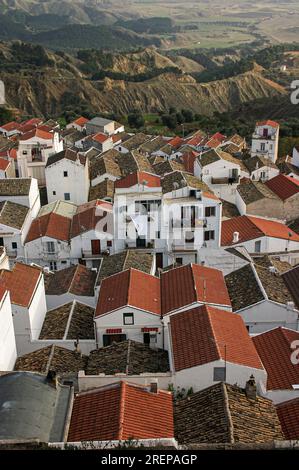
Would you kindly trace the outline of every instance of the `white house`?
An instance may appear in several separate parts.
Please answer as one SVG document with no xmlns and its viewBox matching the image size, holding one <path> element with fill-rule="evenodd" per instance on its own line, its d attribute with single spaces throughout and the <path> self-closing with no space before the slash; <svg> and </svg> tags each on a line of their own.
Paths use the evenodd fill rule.
<svg viewBox="0 0 299 470">
<path fill-rule="evenodd" d="M 0 291 L 1 296 L 0 303 L 0 371 L 9 371 L 13 370 L 17 355 L 15 336 L 12 311 L 9 291 L 3 286 L 1 286 Z"/>
<path fill-rule="evenodd" d="M 87 158 L 77 152 L 70 149 L 66 149 L 59 153 L 49 157 L 46 166 L 45 173 L 48 201 L 50 203 L 57 200 L 71 201 L 75 204 L 82 204 L 88 202 L 89 186 L 89 162 Z"/>
<path fill-rule="evenodd" d="M 291 293 L 284 282 L 280 274 L 276 272 L 274 266 L 266 267 L 256 264 L 249 264 L 225 276 L 226 283 L 234 311 L 242 317 L 250 333 L 261 333 L 280 326 L 295 330 L 299 330 L 299 311 L 295 304 L 294 299 Z"/>
<path fill-rule="evenodd" d="M 35 263 L 42 266 L 47 266 L 52 270 L 63 269 L 71 264 L 70 230 L 73 216 L 77 209 L 76 205 L 69 202 L 61 201 L 57 201 L 42 207 L 37 218 L 32 221 L 30 228 L 25 241 L 25 255 L 27 262 Z"/>
<path fill-rule="evenodd" d="M 243 165 L 241 161 L 235 158 L 230 154 L 219 149 L 212 149 L 207 152 L 200 154 L 195 161 L 194 166 L 194 172 L 195 176 L 201 179 L 219 198 L 235 203 L 235 199 L 236 189 L 241 177 L 249 175 L 246 169 Z"/>
<path fill-rule="evenodd" d="M 223 382 L 244 387 L 250 376 L 253 374 L 258 384 L 266 385 L 267 375 L 241 317 L 230 312 L 206 306 L 202 306 L 176 314 L 171 317 L 168 331 L 170 347 L 170 366 L 173 374 L 172 378 L 175 388 L 188 390 L 192 388 L 194 392 L 202 390 L 219 382 Z"/>
<path fill-rule="evenodd" d="M 95 320 L 97 335 L 97 340 L 99 347 L 105 346 L 128 339 L 148 344 L 154 347 L 163 348 L 163 340 L 164 334 L 161 316 L 160 280 L 152 275 L 133 269 L 130 269 L 111 276 L 103 280 L 101 284 L 95 315 Z"/>
<path fill-rule="evenodd" d="M 278 157 L 279 137 L 279 125 L 276 121 L 267 120 L 265 121 L 257 122 L 256 125 L 255 130 L 252 136 L 251 156 L 254 157 L 258 155 L 261 155 L 269 159 L 274 163 L 275 163 Z"/>
<path fill-rule="evenodd" d="M 9 179 L 0 179 L 0 202 L 4 201 L 8 201 L 28 207 L 30 210 L 30 215 L 33 220 L 36 217 L 40 209 L 41 205 L 40 201 L 40 197 L 37 180 L 33 178 L 13 178 Z"/>
<path fill-rule="evenodd" d="M 15 172 L 14 160 L 13 159 L 5 158 L 0 158 L 0 179 L 11 178 L 15 178 L 16 175 Z"/>
<path fill-rule="evenodd" d="M 18 150 L 17 152 L 17 156 L 19 175 L 22 178 L 26 178 L 30 177 L 38 180 L 39 185 L 45 185 L 45 167 L 49 156 L 58 153 L 63 150 L 63 142 L 60 137 L 58 132 L 51 132 L 45 131 L 39 128 L 37 128 L 25 134 L 20 137 Z"/>
<path fill-rule="evenodd" d="M 25 254 L 24 251 L 24 244 L 32 221 L 29 208 L 10 201 L 2 201 L 0 204 L 0 246 L 4 246 L 9 257 L 13 259 L 24 259 Z"/>
<path fill-rule="evenodd" d="M 18 129 L 22 126 L 18 123 L 13 121 L 0 126 L 0 134 L 7 138 L 20 134 L 20 130 Z"/>
<path fill-rule="evenodd" d="M 197 261 L 199 249 L 208 248 L 217 248 L 220 244 L 221 201 L 210 191 L 208 187 L 197 178 L 188 173 L 176 171 L 166 175 L 162 178 L 147 172 L 137 172 L 115 182 L 114 207 L 114 221 L 115 251 L 122 251 L 127 248 L 146 249 L 157 254 L 157 258 L 162 258 L 157 264 L 159 268 L 176 262 L 180 264 Z"/>
<path fill-rule="evenodd" d="M 43 273 L 39 268 L 19 263 L 16 263 L 11 271 L 1 271 L 0 276 L 0 286 L 9 291 L 12 308 L 12 312 L 15 335 L 17 351 L 18 355 L 25 354 L 30 351 L 30 342 L 38 338 L 46 313 L 46 299 Z"/>
<path fill-rule="evenodd" d="M 100 133 L 103 133 L 108 135 L 111 136 L 117 133 L 124 132 L 124 126 L 112 120 L 100 117 L 96 117 L 86 122 L 85 121 L 85 125 L 86 131 L 88 135 Z"/>
<path fill-rule="evenodd" d="M 120 153 L 116 149 L 111 149 L 104 153 L 96 156 L 91 159 L 90 166 L 90 175 L 91 185 L 94 186 L 106 180 L 115 181 L 122 177 L 122 172 L 117 160 L 120 156 Z"/>
<path fill-rule="evenodd" d="M 85 131 L 85 127 L 87 122 L 89 122 L 88 119 L 82 116 L 80 116 L 80 117 L 70 123 L 66 126 L 66 129 L 75 129 L 80 132 L 81 132 Z"/>
<path fill-rule="evenodd" d="M 114 249 L 113 220 L 113 205 L 105 201 L 96 200 L 82 205 L 78 207 L 76 212 L 73 217 L 72 222 L 70 236 L 71 251 L 70 256 L 72 260 L 76 259 L 83 263 L 88 267 L 96 267 L 99 263 L 103 255 L 112 253 Z"/>
<path fill-rule="evenodd" d="M 297 167 L 299 167 L 299 147 L 294 147 L 293 152 L 292 158 L 291 160 L 291 164 Z"/>
<path fill-rule="evenodd" d="M 243 159 L 243 164 L 247 169 L 250 175 L 250 178 L 254 181 L 260 181 L 264 182 L 273 178 L 281 172 L 274 162 L 268 158 L 263 155 L 257 155 L 244 160 Z"/>
<path fill-rule="evenodd" d="M 299 398 L 299 370 L 298 355 L 299 333 L 284 327 L 278 327 L 257 335 L 252 338 L 257 351 L 266 370 L 267 374 L 267 383 L 263 392 L 266 397 L 270 399 L 276 404 L 282 403 L 294 399 Z"/>
<path fill-rule="evenodd" d="M 227 247 L 244 246 L 249 253 L 268 253 L 283 252 L 299 250 L 299 235 L 292 230 L 287 226 L 280 222 L 251 216 L 244 215 L 237 217 L 222 221 L 222 228 L 221 245 Z"/>
</svg>

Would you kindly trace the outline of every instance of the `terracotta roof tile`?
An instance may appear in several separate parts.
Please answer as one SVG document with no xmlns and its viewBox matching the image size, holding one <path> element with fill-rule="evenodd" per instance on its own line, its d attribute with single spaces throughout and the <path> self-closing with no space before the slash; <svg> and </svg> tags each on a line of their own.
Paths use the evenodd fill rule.
<svg viewBox="0 0 299 470">
<path fill-rule="evenodd" d="M 83 233 L 85 233 L 91 230 L 95 230 L 99 222 L 107 217 L 107 214 L 112 212 L 112 205 L 105 201 L 96 200 L 79 206 L 76 213 L 73 217 L 71 227 L 71 231 L 70 235 L 72 239 L 73 238 Z"/>
<path fill-rule="evenodd" d="M 140 185 L 145 184 L 145 186 L 150 187 L 161 187 L 161 184 L 160 177 L 146 172 L 135 172 L 115 182 L 115 188 L 128 188 L 138 184 Z"/>
<path fill-rule="evenodd" d="M 28 243 L 41 237 L 47 236 L 51 238 L 64 241 L 68 241 L 70 237 L 71 220 L 67 217 L 62 216 L 53 212 L 52 212 L 42 216 L 34 219 L 29 230 L 25 243 Z"/>
<path fill-rule="evenodd" d="M 68 437 L 68 442 L 85 441 L 119 440 L 136 439 L 148 439 L 173 438 L 174 434 L 173 413 L 172 395 L 170 392 L 160 391 L 152 393 L 145 388 L 131 383 L 121 382 L 88 392 L 79 393 L 75 398 Z"/>
<path fill-rule="evenodd" d="M 299 440 L 299 397 L 276 405 L 277 412 L 284 435 L 287 440 Z"/>
<path fill-rule="evenodd" d="M 284 201 L 293 196 L 299 193 L 299 180 L 282 174 L 280 174 L 275 177 L 267 181 L 265 184 L 269 189 L 275 193 L 278 197 Z"/>
<path fill-rule="evenodd" d="M 7 167 L 10 165 L 10 161 L 3 158 L 0 158 L 0 170 L 5 171 L 6 171 Z"/>
<path fill-rule="evenodd" d="M 299 266 L 296 267 L 282 274 L 282 278 L 285 284 L 292 295 L 293 298 L 296 304 L 298 309 L 299 309 Z"/>
<path fill-rule="evenodd" d="M 11 271 L 3 270 L 0 273 L 0 286 L 8 290 L 9 289 L 11 302 L 20 306 L 29 307 L 31 303 L 33 296 L 42 276 L 41 270 L 32 266 L 27 265 L 19 263 L 16 263 Z"/>
<path fill-rule="evenodd" d="M 30 139 L 34 137 L 46 140 L 53 140 L 54 136 L 53 134 L 45 130 L 43 130 L 40 128 L 35 128 L 35 129 L 22 135 L 20 138 L 20 141 L 25 141 Z"/>
<path fill-rule="evenodd" d="M 288 227 L 282 223 L 265 219 L 243 215 L 245 216 L 236 217 L 222 222 L 222 235 L 221 246 L 229 246 L 233 245 L 233 236 L 234 232 L 239 232 L 239 240 L 237 244 L 265 236 L 269 237 L 285 239 L 299 242 L 299 236 Z"/>
<path fill-rule="evenodd" d="M 175 370 L 177 371 L 205 364 L 222 359 L 232 363 L 238 364 L 257 369 L 262 369 L 263 367 L 241 316 L 236 314 L 215 308 L 210 307 L 205 305 L 173 315 L 170 320 L 173 355 Z"/>
<path fill-rule="evenodd" d="M 256 126 L 270 126 L 276 128 L 280 127 L 279 126 L 279 123 L 275 122 L 277 121 L 269 120 L 266 120 L 262 121 L 258 121 L 256 124 Z"/>
<path fill-rule="evenodd" d="M 231 305 L 228 292 L 224 280 L 223 273 L 215 269 L 194 264 L 191 264 L 170 270 L 161 274 L 162 310 L 164 315 L 177 309 L 193 304 L 191 303 L 199 302 L 217 305 L 224 305 L 230 307 Z"/>
<path fill-rule="evenodd" d="M 292 341 L 299 341 L 299 332 L 280 327 L 279 327 L 267 332 L 254 336 L 253 339 L 255 346 L 268 375 L 267 386 L 267 390 L 276 390 L 293 389 L 292 385 L 299 384 L 299 364 L 293 365 L 291 361 L 291 355 L 293 351 L 291 347 Z"/>
<path fill-rule="evenodd" d="M 94 288 L 96 280 L 97 273 L 89 269 L 82 265 L 78 264 L 77 266 L 72 266 L 58 271 L 48 277 L 46 285 L 46 295 L 62 295 L 68 292 L 74 295 L 83 296 L 94 297 Z"/>
<path fill-rule="evenodd" d="M 101 284 L 95 317 L 97 317 L 104 314 L 127 305 L 159 315 L 161 314 L 160 284 L 160 280 L 154 276 L 148 274 L 131 268 L 127 270 L 104 279 Z"/>
</svg>

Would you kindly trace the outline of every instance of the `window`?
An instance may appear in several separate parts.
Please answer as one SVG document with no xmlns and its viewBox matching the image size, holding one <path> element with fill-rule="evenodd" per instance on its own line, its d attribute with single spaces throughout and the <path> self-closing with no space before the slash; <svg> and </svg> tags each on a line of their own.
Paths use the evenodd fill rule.
<svg viewBox="0 0 299 470">
<path fill-rule="evenodd" d="M 176 260 L 176 264 L 181 265 L 183 265 L 183 258 L 181 257 L 177 257 Z"/>
<path fill-rule="evenodd" d="M 156 239 L 160 239 L 160 231 L 156 231 Z"/>
<path fill-rule="evenodd" d="M 27 151 L 23 151 L 22 153 L 23 155 L 27 155 L 29 153 Z"/>
<path fill-rule="evenodd" d="M 132 313 L 124 313 L 123 316 L 123 321 L 124 325 L 133 325 L 134 323 L 134 314 Z"/>
<path fill-rule="evenodd" d="M 52 261 L 51 263 L 50 261 L 50 270 L 52 271 L 56 271 L 57 269 L 57 263 L 56 261 Z"/>
<path fill-rule="evenodd" d="M 261 241 L 256 241 L 255 243 L 255 247 L 254 249 L 255 253 L 260 253 L 261 251 Z"/>
<path fill-rule="evenodd" d="M 0 246 L 4 246 L 4 241 L 3 237 L 0 237 Z"/>
<path fill-rule="evenodd" d="M 107 243 L 107 247 L 112 247 L 112 240 L 108 240 Z"/>
<path fill-rule="evenodd" d="M 212 206 L 213 207 L 206 207 L 205 210 L 205 217 L 211 217 L 216 215 L 216 207 Z"/>
<path fill-rule="evenodd" d="M 65 264 L 64 265 L 68 263 L 66 262 L 68 261 L 65 260 L 61 261 L 61 264 Z"/>
<path fill-rule="evenodd" d="M 263 179 L 267 178 L 266 177 L 266 173 L 267 172 L 263 171 L 260 173 L 260 178 Z"/>
<path fill-rule="evenodd" d="M 70 193 L 64 193 L 64 199 L 65 201 L 69 201 L 70 199 Z"/>
<path fill-rule="evenodd" d="M 226 371 L 225 367 L 215 367 L 214 370 L 213 378 L 214 382 L 225 382 L 226 380 Z"/>
<path fill-rule="evenodd" d="M 53 195 L 55 196 L 56 195 L 56 191 L 53 191 Z"/>
<path fill-rule="evenodd" d="M 64 177 L 68 177 L 68 171 L 63 171 L 63 175 Z"/>
<path fill-rule="evenodd" d="M 16 250 L 17 248 L 17 242 L 12 242 L 12 249 Z"/>
<path fill-rule="evenodd" d="M 266 148 L 265 143 L 261 143 L 261 151 L 265 151 Z"/>
<path fill-rule="evenodd" d="M 215 231 L 211 230 L 207 231 L 205 231 L 204 234 L 204 240 L 206 241 L 215 240 Z"/>
<path fill-rule="evenodd" d="M 194 236 L 194 232 L 192 231 L 187 231 L 185 234 L 185 242 L 188 243 L 194 243 L 195 239 Z"/>
<path fill-rule="evenodd" d="M 53 242 L 47 242 L 46 244 L 47 248 L 47 252 L 50 253 L 55 253 L 55 243 Z"/>
</svg>

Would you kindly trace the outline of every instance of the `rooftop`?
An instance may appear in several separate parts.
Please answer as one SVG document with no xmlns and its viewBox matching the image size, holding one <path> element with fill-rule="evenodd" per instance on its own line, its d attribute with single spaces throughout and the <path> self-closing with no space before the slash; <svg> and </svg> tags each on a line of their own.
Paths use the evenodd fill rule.
<svg viewBox="0 0 299 470">
<path fill-rule="evenodd" d="M 298 309 L 299 309 L 299 288 L 298 290 L 299 282 L 299 265 L 283 273 L 282 278 L 289 291 L 290 291 Z"/>
<path fill-rule="evenodd" d="M 70 236 L 73 238 L 79 235 L 87 232 L 91 230 L 100 229 L 98 225 L 100 221 L 106 219 L 107 214 L 112 213 L 112 204 L 105 201 L 95 200 L 78 206 L 77 211 L 72 220 Z"/>
<path fill-rule="evenodd" d="M 68 437 L 68 442 L 87 441 L 103 441 L 137 439 L 151 439 L 174 438 L 173 414 L 172 393 L 160 390 L 156 393 L 151 393 L 148 388 L 125 382 L 120 382 L 114 384 L 78 394 L 75 398 Z"/>
<path fill-rule="evenodd" d="M 221 242 L 222 246 L 230 246 L 234 244 L 233 241 L 234 232 L 239 232 L 239 237 L 238 244 L 265 236 L 270 237 L 284 239 L 299 242 L 299 235 L 294 232 L 288 227 L 282 223 L 260 218 L 245 215 L 222 221 L 222 238 Z"/>
<path fill-rule="evenodd" d="M 299 397 L 276 405 L 276 408 L 284 436 L 285 436 L 286 440 L 299 440 Z"/>
<path fill-rule="evenodd" d="M 85 156 L 81 154 L 74 150 L 68 148 L 56 154 L 49 156 L 48 160 L 47 161 L 46 168 L 64 159 L 69 160 L 74 162 L 78 161 L 81 165 L 85 166 L 87 160 Z"/>
<path fill-rule="evenodd" d="M 92 307 L 85 305 L 74 300 L 74 301 L 47 312 L 39 337 L 40 340 L 63 340 L 61 339 L 70 340 L 81 340 L 94 339 L 94 322 L 93 324 L 94 310 Z"/>
<path fill-rule="evenodd" d="M 163 373 L 169 371 L 168 352 L 161 349 L 153 349 L 142 343 L 128 340 L 118 343 L 114 343 L 111 345 L 92 351 L 89 356 L 86 372 L 87 375 L 96 375 L 100 374 L 113 375 L 117 373 L 123 373 L 129 375 L 138 375 L 144 373 Z"/>
<path fill-rule="evenodd" d="M 0 224 L 17 229 L 17 230 L 21 230 L 23 226 L 29 212 L 29 208 L 25 206 L 9 201 L 2 201 L 0 204 Z"/>
<path fill-rule="evenodd" d="M 98 184 L 90 187 L 89 196 L 89 201 L 93 201 L 97 199 L 103 199 L 107 198 L 113 200 L 114 194 L 114 182 L 109 180 L 105 180 Z"/>
<path fill-rule="evenodd" d="M 263 369 L 263 367 L 241 316 L 216 308 L 209 307 L 205 305 L 172 316 L 170 320 L 170 327 L 172 342 L 172 346 L 175 370 L 178 371 L 202 365 L 219 360 L 226 360 L 231 363 L 237 364 L 256 369 Z"/>
<path fill-rule="evenodd" d="M 97 273 L 90 269 L 89 269 L 82 265 L 78 264 L 78 265 L 69 267 L 55 272 L 56 273 L 49 275 L 45 284 L 46 291 L 46 295 L 62 295 L 68 292 L 74 295 L 93 297 L 94 295 L 94 289 Z"/>
<path fill-rule="evenodd" d="M 0 196 L 28 196 L 29 194 L 32 182 L 32 179 L 28 178 L 11 178 L 7 179 L 0 179 Z"/>
<path fill-rule="evenodd" d="M 41 270 L 35 267 L 20 263 L 16 263 L 11 271 L 5 270 L 0 270 L 0 286 L 10 291 L 10 298 L 12 303 L 18 305 L 29 308 L 35 292 L 42 276 Z"/>
<path fill-rule="evenodd" d="M 40 216 L 33 220 L 27 235 L 25 243 L 28 243 L 45 236 L 58 240 L 64 241 L 68 241 L 70 236 L 71 220 L 67 217 L 58 214 L 54 212 L 51 212 L 46 215 Z"/>
<path fill-rule="evenodd" d="M 270 190 L 264 183 L 258 181 L 246 180 L 248 181 L 241 183 L 243 184 L 238 185 L 237 190 L 246 205 L 248 205 L 263 199 L 269 199 L 278 200 L 277 195 Z M 263 202 L 267 205 L 267 200 Z"/>
<path fill-rule="evenodd" d="M 283 436 L 275 407 L 271 401 L 258 396 L 254 399 L 248 398 L 244 389 L 221 382 L 187 397 L 176 402 L 174 407 L 175 425 L 175 434 L 179 444 L 220 443 L 260 443 L 271 442 L 275 440 L 282 440 Z"/>
<path fill-rule="evenodd" d="M 147 187 L 156 188 L 161 187 L 161 181 L 159 176 L 145 172 L 137 172 L 130 174 L 123 178 L 115 182 L 115 187 L 116 189 L 123 188 L 129 188 L 136 185 L 143 185 Z"/>
<path fill-rule="evenodd" d="M 299 385 L 299 365 L 292 364 L 290 356 L 292 351 L 291 345 L 293 341 L 299 341 L 299 332 L 294 331 L 283 327 L 279 327 L 253 337 L 253 341 L 259 355 L 268 375 L 267 386 L 267 390 L 293 390 L 293 385 Z"/>
<path fill-rule="evenodd" d="M 268 188 L 277 195 L 280 199 L 284 201 L 295 195 L 299 193 L 299 179 L 294 178 L 281 174 L 280 174 L 275 177 L 269 180 L 265 183 Z"/>
<path fill-rule="evenodd" d="M 82 356 L 80 352 L 72 351 L 68 349 L 54 345 L 51 345 L 19 357 L 16 362 L 14 370 L 19 371 L 38 372 L 38 373 L 47 375 L 49 371 L 53 371 L 57 374 L 77 373 L 81 370 L 85 370 L 87 359 L 87 357 Z"/>
</svg>

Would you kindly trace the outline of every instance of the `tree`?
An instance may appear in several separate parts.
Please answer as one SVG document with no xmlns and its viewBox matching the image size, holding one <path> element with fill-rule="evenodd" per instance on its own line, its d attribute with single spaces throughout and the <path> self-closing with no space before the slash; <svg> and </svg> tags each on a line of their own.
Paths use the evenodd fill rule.
<svg viewBox="0 0 299 470">
<path fill-rule="evenodd" d="M 185 121 L 185 122 L 190 123 L 194 121 L 194 115 L 192 111 L 190 110 L 183 109 L 182 112 L 183 117 L 184 115 Z"/>
<path fill-rule="evenodd" d="M 166 114 L 162 116 L 162 121 L 163 125 L 168 127 L 170 129 L 174 129 L 176 128 L 178 124 L 176 114 Z"/>
<path fill-rule="evenodd" d="M 185 118 L 181 112 L 179 112 L 176 114 L 177 122 L 180 125 L 184 123 L 185 122 Z"/>
<path fill-rule="evenodd" d="M 139 129 L 143 127 L 144 127 L 145 123 L 144 117 L 139 113 L 132 113 L 128 115 L 128 123 L 130 127 Z"/>
<path fill-rule="evenodd" d="M 8 109 L 0 106 L 0 123 L 2 123 L 3 124 L 13 120 L 13 116 L 12 112 Z"/>
</svg>

